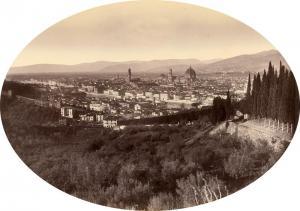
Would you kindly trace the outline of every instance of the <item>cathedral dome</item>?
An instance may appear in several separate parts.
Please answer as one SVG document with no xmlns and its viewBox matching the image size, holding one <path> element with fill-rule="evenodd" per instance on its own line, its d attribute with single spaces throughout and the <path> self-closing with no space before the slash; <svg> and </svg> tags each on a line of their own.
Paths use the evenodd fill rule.
<svg viewBox="0 0 300 211">
<path fill-rule="evenodd" d="M 194 69 L 190 66 L 186 71 L 185 74 L 185 78 L 189 80 L 193 80 L 192 81 L 196 79 L 196 73 Z"/>
</svg>

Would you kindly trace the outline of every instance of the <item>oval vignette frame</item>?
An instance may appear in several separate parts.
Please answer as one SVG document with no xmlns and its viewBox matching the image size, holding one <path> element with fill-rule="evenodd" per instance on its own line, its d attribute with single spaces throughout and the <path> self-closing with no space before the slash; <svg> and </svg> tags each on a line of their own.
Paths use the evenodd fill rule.
<svg viewBox="0 0 300 211">
<path fill-rule="evenodd" d="M 289 143 L 282 139 L 291 140 L 299 114 L 299 95 L 296 81 L 283 58 L 276 50 L 249 55 L 243 55 L 247 65 L 243 64 L 231 63 L 235 57 L 213 61 L 192 59 L 167 59 L 163 57 L 169 53 L 158 55 L 165 59 L 145 61 L 139 57 L 138 61 L 122 62 L 108 61 L 100 71 L 99 62 L 93 70 L 93 64 L 81 64 L 81 70 L 77 70 L 74 64 L 61 67 L 54 65 L 55 72 L 50 65 L 39 65 L 16 67 L 11 68 L 3 87 L 1 95 L 1 115 L 5 131 L 14 149 L 27 166 L 34 166 L 33 171 L 52 185 L 68 193 L 89 201 L 116 208 L 159 209 L 171 209 L 189 207 L 216 200 L 245 186 L 244 180 L 248 182 L 253 181 L 273 165 L 281 155 Z M 55 33 L 55 28 L 70 26 L 68 22 L 96 8 L 66 19 L 52 26 L 32 41 L 17 58 L 16 62 L 23 62 L 21 57 L 26 58 L 26 49 L 36 42 L 42 42 L 47 33 Z M 239 90 L 231 90 L 233 85 L 238 87 L 241 78 L 247 82 L 249 72 L 250 91 L 246 91 L 244 98 L 236 96 Z M 218 87 L 209 94 L 216 94 L 209 105 L 204 104 L 203 94 L 199 90 L 209 90 L 210 85 L 201 89 L 204 83 Z M 181 5 L 209 11 L 208 16 L 214 13 L 236 22 L 227 16 L 204 8 L 178 3 L 161 3 L 157 4 Z M 254 130 L 265 131 L 265 140 L 260 140 Z M 263 68 L 250 66 L 265 57 Z M 140 35 L 147 29 L 142 20 L 136 24 L 144 28 L 136 33 Z M 232 187 L 228 190 L 231 180 L 241 182 L 240 187 Z M 31 116 L 21 115 L 21 121 L 16 111 L 27 110 Z M 130 35 L 127 39 L 129 43 L 147 42 L 142 39 L 131 40 Z M 238 78 L 233 82 L 221 81 L 228 76 Z M 132 3 L 117 3 L 99 8 L 107 8 Z M 163 187 L 155 183 L 170 181 L 170 184 Z M 291 112 L 291 99 L 295 100 L 295 109 Z M 192 51 L 185 50 L 184 55 L 194 55 Z M 140 49 L 135 57 L 146 54 Z M 106 41 L 113 47 L 115 39 Z M 109 177 L 103 173 L 103 169 L 110 171 Z M 115 27 L 104 29 L 115 33 Z M 287 96 L 281 93 L 286 89 L 290 90 Z M 44 157 L 46 152 L 51 156 L 56 153 L 56 157 Z M 65 49 L 72 48 L 71 43 L 67 43 Z M 49 48 L 49 52 L 59 53 L 59 51 Z M 247 69 L 241 73 L 237 69 L 242 67 Z M 46 58 L 47 54 L 41 50 L 39 53 Z M 69 39 L 55 40 L 56 44 Z M 152 24 L 160 29 L 160 22 Z M 43 170 L 43 165 L 48 165 L 49 170 Z M 243 27 L 253 32 L 249 27 L 239 23 Z M 146 70 L 151 70 L 150 76 L 145 74 Z M 146 170 L 149 166 L 153 167 L 152 172 Z M 74 43 L 80 43 L 74 35 Z M 158 182 L 152 179 L 158 174 Z M 74 54 L 72 60 L 76 60 L 78 55 Z M 147 3 L 138 3 L 138 8 Z M 145 93 L 153 88 L 152 94 Z M 42 119 L 34 114 L 44 115 Z M 125 51 L 131 46 L 124 45 Z M 161 62 L 158 66 L 150 63 Z M 215 81 L 220 80 L 220 84 L 215 85 Z M 260 59 L 251 62 L 256 56 Z M 191 31 L 195 30 L 193 26 L 189 26 Z M 122 163 L 124 156 L 128 161 Z M 95 49 L 83 50 L 84 53 Z M 26 137 L 20 143 L 20 137 Z M 215 161 L 222 159 L 222 164 Z M 187 46 L 193 44 L 186 41 Z M 161 40 L 155 40 L 159 45 Z M 278 67 L 278 57 L 281 61 Z M 120 104 L 122 109 L 116 109 Z M 59 151 L 65 151 L 67 156 Z M 126 140 L 121 141 L 120 136 Z"/>
</svg>

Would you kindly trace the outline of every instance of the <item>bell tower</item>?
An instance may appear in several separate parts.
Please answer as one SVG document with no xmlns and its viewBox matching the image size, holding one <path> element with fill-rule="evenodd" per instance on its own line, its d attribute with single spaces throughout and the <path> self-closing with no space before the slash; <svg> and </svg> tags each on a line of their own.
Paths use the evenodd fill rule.
<svg viewBox="0 0 300 211">
<path fill-rule="evenodd" d="M 131 82 L 132 78 L 131 68 L 129 68 L 128 71 L 128 80 L 127 78 L 128 82 Z"/>
</svg>

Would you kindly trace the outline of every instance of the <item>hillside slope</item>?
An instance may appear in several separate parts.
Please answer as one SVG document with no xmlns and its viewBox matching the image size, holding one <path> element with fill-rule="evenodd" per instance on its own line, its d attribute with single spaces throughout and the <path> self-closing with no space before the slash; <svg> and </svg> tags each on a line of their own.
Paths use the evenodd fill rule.
<svg viewBox="0 0 300 211">
<path fill-rule="evenodd" d="M 279 52 L 275 50 L 271 50 L 269 51 L 265 51 L 260 53 L 248 55 L 242 55 L 219 61 L 206 65 L 200 68 L 200 71 L 213 72 L 257 72 L 262 71 L 268 67 L 269 60 L 270 61 L 272 61 L 272 65 L 273 63 L 278 70 L 280 61 L 286 66 L 288 66 L 285 60 Z"/>
<path fill-rule="evenodd" d="M 138 61 L 130 61 L 118 62 L 102 61 L 72 65 L 46 64 L 39 64 L 27 66 L 13 67 L 10 69 L 9 74 L 39 73 L 58 73 L 62 72 L 69 73 L 126 73 L 129 67 L 132 69 L 133 73 L 168 73 L 169 68 L 172 68 L 175 74 L 183 74 L 190 65 L 198 72 L 254 72 L 263 71 L 271 60 L 277 69 L 281 60 L 285 66 L 287 64 L 284 59 L 278 51 L 272 50 L 253 54 L 247 55 L 242 55 L 225 59 L 215 59 L 204 61 L 196 59 L 172 59 L 160 60 Z"/>
</svg>

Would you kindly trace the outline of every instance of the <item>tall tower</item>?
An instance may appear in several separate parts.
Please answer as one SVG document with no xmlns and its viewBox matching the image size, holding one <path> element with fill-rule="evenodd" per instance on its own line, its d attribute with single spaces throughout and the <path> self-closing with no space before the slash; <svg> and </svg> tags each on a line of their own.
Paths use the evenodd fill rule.
<svg viewBox="0 0 300 211">
<path fill-rule="evenodd" d="M 131 72 L 131 68 L 129 68 L 128 71 L 128 82 L 131 82 L 132 78 L 131 79 L 132 75 Z"/>
<path fill-rule="evenodd" d="M 173 83 L 173 78 L 172 69 L 169 69 L 168 78 L 168 82 Z"/>
</svg>

